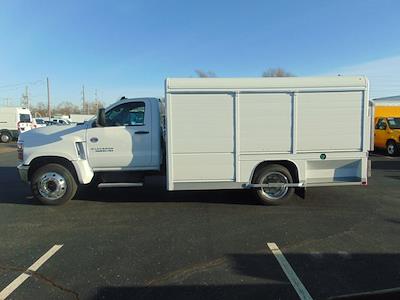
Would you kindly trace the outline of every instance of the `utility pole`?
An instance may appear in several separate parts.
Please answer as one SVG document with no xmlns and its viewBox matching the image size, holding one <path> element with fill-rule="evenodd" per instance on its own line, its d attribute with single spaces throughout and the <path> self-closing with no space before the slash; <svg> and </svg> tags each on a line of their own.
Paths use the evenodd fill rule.
<svg viewBox="0 0 400 300">
<path fill-rule="evenodd" d="M 83 100 L 82 105 L 82 114 L 84 114 L 85 110 L 85 94 L 84 85 L 82 85 L 82 102 Z"/>
<path fill-rule="evenodd" d="M 48 77 L 46 78 L 47 84 L 47 91 L 48 107 L 48 118 L 50 122 L 51 119 L 51 113 L 50 98 L 50 86 Z"/>
<path fill-rule="evenodd" d="M 96 110 L 96 114 L 99 108 L 99 105 L 97 93 L 97 88 L 95 91 L 95 96 Z"/>
<path fill-rule="evenodd" d="M 30 108 L 29 95 L 28 90 L 28 86 L 26 86 L 25 89 L 25 99 L 28 110 Z"/>
</svg>

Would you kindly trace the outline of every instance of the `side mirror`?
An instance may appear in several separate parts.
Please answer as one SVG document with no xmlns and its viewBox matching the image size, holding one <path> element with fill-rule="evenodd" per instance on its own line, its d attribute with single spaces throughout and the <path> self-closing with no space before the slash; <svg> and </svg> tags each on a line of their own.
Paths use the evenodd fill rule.
<svg viewBox="0 0 400 300">
<path fill-rule="evenodd" d="M 96 125 L 99 127 L 104 127 L 106 126 L 105 109 L 103 108 L 99 108 L 97 115 Z"/>
</svg>

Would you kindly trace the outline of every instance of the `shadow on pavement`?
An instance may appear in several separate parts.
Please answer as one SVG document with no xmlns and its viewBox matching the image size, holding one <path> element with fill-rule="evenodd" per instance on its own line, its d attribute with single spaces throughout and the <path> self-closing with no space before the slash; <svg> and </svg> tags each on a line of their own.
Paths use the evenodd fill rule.
<svg viewBox="0 0 400 300">
<path fill-rule="evenodd" d="M 39 204 L 31 195 L 29 185 L 21 182 L 16 167 L 0 167 L 0 204 L 6 203 L 11 204 L 37 205 Z"/>
<path fill-rule="evenodd" d="M 379 170 L 396 170 L 400 171 L 400 160 L 387 160 L 383 161 L 372 161 L 372 170 L 376 169 Z"/>
<path fill-rule="evenodd" d="M 164 202 L 195 202 L 228 204 L 249 205 L 258 205 L 259 203 L 256 197 L 251 191 L 245 190 L 231 190 L 209 191 L 179 191 L 169 192 L 164 189 L 158 187 L 138 188 L 118 188 L 98 189 L 94 187 L 92 188 L 83 189 L 76 195 L 75 199 L 90 201 L 101 202 Z"/>
<path fill-rule="evenodd" d="M 170 278 L 170 282 L 152 282 L 148 285 L 128 286 L 108 286 L 99 288 L 93 299 L 299 299 L 299 298 L 272 253 L 264 254 L 232 254 L 227 256 L 231 271 L 235 275 L 242 276 L 236 278 L 226 273 L 227 267 L 221 266 L 213 270 L 202 270 L 204 284 L 183 283 L 177 278 Z M 399 272 L 400 262 L 398 254 L 355 254 L 349 253 L 335 254 L 331 253 L 318 255 L 302 254 L 284 254 L 308 291 L 314 299 L 400 299 L 399 278 Z M 244 275 L 246 279 L 245 283 L 240 283 Z"/>
</svg>

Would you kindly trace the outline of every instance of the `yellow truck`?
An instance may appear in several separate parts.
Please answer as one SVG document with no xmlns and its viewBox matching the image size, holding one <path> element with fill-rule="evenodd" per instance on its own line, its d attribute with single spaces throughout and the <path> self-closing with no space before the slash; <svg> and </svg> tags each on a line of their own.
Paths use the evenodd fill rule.
<svg viewBox="0 0 400 300">
<path fill-rule="evenodd" d="M 373 101 L 374 111 L 374 147 L 380 149 L 385 149 L 386 153 L 391 156 L 399 155 L 400 151 L 400 95 L 395 97 L 390 97 L 374 99 Z"/>
</svg>

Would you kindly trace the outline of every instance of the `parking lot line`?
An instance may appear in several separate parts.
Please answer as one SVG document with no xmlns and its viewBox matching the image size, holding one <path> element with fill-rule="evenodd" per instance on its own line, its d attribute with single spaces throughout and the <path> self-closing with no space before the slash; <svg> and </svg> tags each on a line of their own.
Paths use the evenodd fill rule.
<svg viewBox="0 0 400 300">
<path fill-rule="evenodd" d="M 40 266 L 41 266 L 52 256 L 64 245 L 55 245 L 50 249 L 42 256 L 36 261 L 23 273 L 19 276 L 0 292 L 0 300 L 6 299 L 10 294 L 14 291 L 27 279 L 31 276 L 30 272 L 33 272 L 38 270 Z"/>
<path fill-rule="evenodd" d="M 269 248 L 277 260 L 286 275 L 294 288 L 296 291 L 298 295 L 301 300 L 312 300 L 311 296 L 296 274 L 287 260 L 281 251 L 276 244 L 277 243 L 267 243 L 268 248 Z"/>
</svg>

